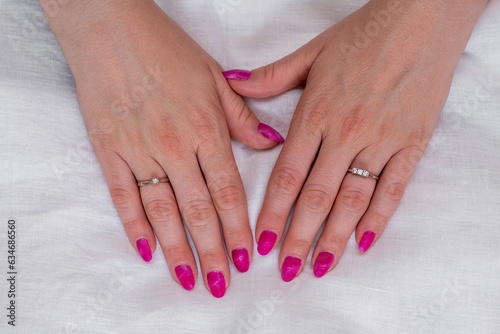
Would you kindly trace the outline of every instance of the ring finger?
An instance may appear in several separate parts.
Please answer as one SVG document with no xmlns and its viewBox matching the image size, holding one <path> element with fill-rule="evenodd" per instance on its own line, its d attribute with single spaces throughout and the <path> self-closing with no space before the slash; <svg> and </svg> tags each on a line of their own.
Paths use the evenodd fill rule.
<svg viewBox="0 0 500 334">
<path fill-rule="evenodd" d="M 175 197 L 169 182 L 164 182 L 157 184 L 152 183 L 139 187 L 143 206 L 148 219 L 153 228 L 162 248 L 166 261 L 171 272 L 172 277 L 187 290 L 193 289 L 197 275 L 197 269 L 196 262 L 185 232 Z M 137 158 L 138 154 L 135 154 L 130 167 L 139 181 L 166 178 L 165 172 L 158 163 L 150 158 L 144 157 L 140 160 L 149 162 L 139 164 Z M 147 240 L 139 239 L 137 243 L 140 252 L 147 252 Z"/>
<path fill-rule="evenodd" d="M 339 260 L 350 237 L 356 226 L 367 209 L 369 205 L 376 186 L 377 181 L 373 178 L 368 176 L 367 174 L 378 176 L 390 158 L 390 154 L 383 155 L 378 152 L 382 151 L 376 147 L 371 147 L 360 152 L 352 162 L 351 167 L 352 172 L 349 172 L 345 175 L 329 216 L 326 222 L 325 227 L 319 238 L 312 257 L 312 262 L 315 276 L 320 277 L 335 267 Z M 364 239 L 360 244 L 360 247 L 367 247 L 373 240 L 373 236 L 368 230 Z"/>
</svg>

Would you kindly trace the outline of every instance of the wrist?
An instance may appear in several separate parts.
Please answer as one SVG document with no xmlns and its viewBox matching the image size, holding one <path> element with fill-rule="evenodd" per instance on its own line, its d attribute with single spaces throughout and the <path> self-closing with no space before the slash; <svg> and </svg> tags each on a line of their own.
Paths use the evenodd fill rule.
<svg viewBox="0 0 500 334">
<path fill-rule="evenodd" d="M 74 46 L 80 43 L 84 43 L 86 39 L 101 38 L 99 32 L 106 32 L 106 27 L 114 26 L 116 31 L 122 26 L 130 23 L 129 18 L 133 12 L 148 4 L 154 4 L 154 0 L 109 0 L 105 1 L 95 0 L 68 0 L 63 4 L 54 6 L 54 1 L 50 0 L 38 0 L 44 12 L 46 18 L 55 36 L 64 52 L 66 44 L 70 44 Z"/>
<path fill-rule="evenodd" d="M 371 0 L 366 6 L 366 16 L 373 21 L 373 14 L 384 12 L 388 13 L 390 17 L 384 34 L 380 34 L 380 38 L 392 40 L 401 48 L 397 52 L 413 54 L 417 53 L 421 54 L 426 50 L 440 53 L 443 58 L 455 57 L 457 61 L 466 46 L 475 25 L 488 0 L 420 0 L 416 1 L 400 0 Z M 435 53 L 434 57 L 441 56 Z"/>
</svg>

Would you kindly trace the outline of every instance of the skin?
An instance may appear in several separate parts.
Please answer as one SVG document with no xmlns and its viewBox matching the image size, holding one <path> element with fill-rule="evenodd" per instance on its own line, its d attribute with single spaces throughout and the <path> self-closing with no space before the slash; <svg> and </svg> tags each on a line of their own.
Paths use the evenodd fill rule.
<svg viewBox="0 0 500 334">
<path fill-rule="evenodd" d="M 233 249 L 246 248 L 251 261 L 253 250 L 253 239 L 249 223 L 245 193 L 232 152 L 229 135 L 249 146 L 260 149 L 270 148 L 277 144 L 258 133 L 259 121 L 244 103 L 240 96 L 233 92 L 223 76 L 221 66 L 212 58 L 151 0 L 65 1 L 56 13 L 50 9 L 49 2 L 41 0 L 40 3 L 74 75 L 79 106 L 94 150 L 104 173 L 112 199 L 133 247 L 137 250 L 136 241 L 142 238 L 147 239 L 154 254 L 158 238 L 173 278 L 179 282 L 174 269 L 179 265 L 190 265 L 196 280 L 198 274 L 196 262 L 185 232 L 182 218 L 194 242 L 200 261 L 203 279 L 208 290 L 207 274 L 212 271 L 222 272 L 228 287 L 230 281 L 229 260 Z M 168 176 L 171 182 L 137 188 L 137 181 Z M 220 231 L 219 218 L 223 229 L 223 236 Z M 223 237 L 228 252 L 224 250 Z"/>
<path fill-rule="evenodd" d="M 181 221 L 182 217 L 195 243 L 206 287 L 207 273 L 220 270 L 229 286 L 229 267 L 218 224 L 219 216 L 230 260 L 232 248 L 246 248 L 252 258 L 253 246 L 244 191 L 231 150 L 229 135 L 249 146 L 260 149 L 273 147 L 276 143 L 261 136 L 257 130 L 259 122 L 222 76 L 220 66 L 151 0 L 64 1 L 55 15 L 45 0 L 39 0 L 74 75 L 78 100 L 90 139 L 105 175 L 113 201 L 134 248 L 137 239 L 146 237 L 154 253 L 158 237 L 173 277 L 177 280 L 174 268 L 181 264 L 188 264 L 197 278 L 197 267 Z M 253 71 L 249 81 L 228 81 L 239 94 L 255 97 L 273 96 L 308 81 L 293 119 L 288 138 L 272 174 L 256 231 L 257 241 L 263 230 L 275 231 L 280 241 L 292 203 L 298 198 L 297 207 L 279 257 L 280 268 L 286 255 L 301 258 L 300 274 L 315 235 L 324 220 L 329 218 L 313 254 L 313 264 L 320 250 L 331 252 L 336 256 L 330 270 L 336 265 L 352 231 L 356 228 L 356 242 L 367 229 L 374 232 L 378 238 L 399 201 L 406 185 L 431 136 L 447 96 L 455 66 L 464 49 L 473 27 L 486 1 L 402 1 L 403 10 L 361 48 L 347 51 L 341 45 L 355 45 L 355 27 L 362 29 L 371 21 L 370 11 L 386 9 L 387 2 L 374 0 L 283 60 Z M 379 182 L 345 173 L 349 166 L 366 169 L 375 174 L 383 173 Z M 135 181 L 170 176 L 171 183 L 137 188 Z M 308 173 L 316 157 L 316 161 L 309 177 Z"/>
<path fill-rule="evenodd" d="M 395 1 L 399 9 L 393 11 L 384 26 L 379 23 L 378 33 L 372 22 L 377 22 L 372 13 L 392 8 L 386 0 L 373 0 L 293 53 L 276 62 L 253 71 L 248 81 L 230 80 L 232 88 L 241 95 L 259 98 L 274 96 L 305 82 L 305 90 L 296 108 L 286 141 L 270 178 L 264 202 L 257 223 L 256 242 L 263 231 L 272 231 L 278 235 L 274 247 L 284 238 L 279 257 L 280 271 L 287 255 L 301 259 L 299 274 L 303 269 L 314 239 L 325 220 L 325 226 L 313 251 L 312 258 L 313 266 L 319 253 L 325 251 L 334 254 L 334 260 L 328 271 L 336 266 L 353 231 L 358 244 L 366 231 L 375 232 L 375 242 L 380 236 L 403 195 L 405 188 L 432 135 L 448 95 L 455 67 L 465 48 L 475 24 L 487 1 L 457 1 L 443 0 Z M 378 182 L 345 172 L 350 167 L 361 168 L 381 177 Z M 286 236 L 284 230 L 292 205 L 298 200 Z M 355 33 L 369 28 L 370 35 L 363 44 Z"/>
</svg>

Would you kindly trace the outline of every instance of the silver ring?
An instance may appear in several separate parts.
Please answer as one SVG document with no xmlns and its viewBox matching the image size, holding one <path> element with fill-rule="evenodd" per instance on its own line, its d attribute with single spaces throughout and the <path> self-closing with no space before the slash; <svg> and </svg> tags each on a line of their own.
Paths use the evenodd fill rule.
<svg viewBox="0 0 500 334">
<path fill-rule="evenodd" d="M 372 174 L 365 170 L 357 168 L 349 168 L 348 171 L 349 172 L 356 175 L 364 177 L 371 178 L 377 180 L 379 180 L 379 176 L 375 175 Z"/>
</svg>

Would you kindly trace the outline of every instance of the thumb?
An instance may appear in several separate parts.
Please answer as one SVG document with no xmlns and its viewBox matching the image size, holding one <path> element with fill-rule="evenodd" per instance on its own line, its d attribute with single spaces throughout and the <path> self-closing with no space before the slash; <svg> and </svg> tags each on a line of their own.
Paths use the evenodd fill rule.
<svg viewBox="0 0 500 334">
<path fill-rule="evenodd" d="M 263 98 L 278 95 L 301 84 L 305 83 L 311 67 L 320 50 L 314 43 L 308 43 L 294 52 L 275 62 L 251 71 L 241 70 L 231 70 L 223 72 L 224 77 L 225 77 L 233 90 L 237 93 L 244 96 L 258 98 Z"/>
<path fill-rule="evenodd" d="M 220 99 L 226 118 L 231 137 L 245 145 L 257 149 L 265 149 L 273 147 L 280 143 L 284 142 L 283 137 L 274 129 L 270 126 L 259 121 L 259 120 L 243 100 L 242 97 L 236 94 L 221 76 L 224 86 L 219 89 Z"/>
</svg>

